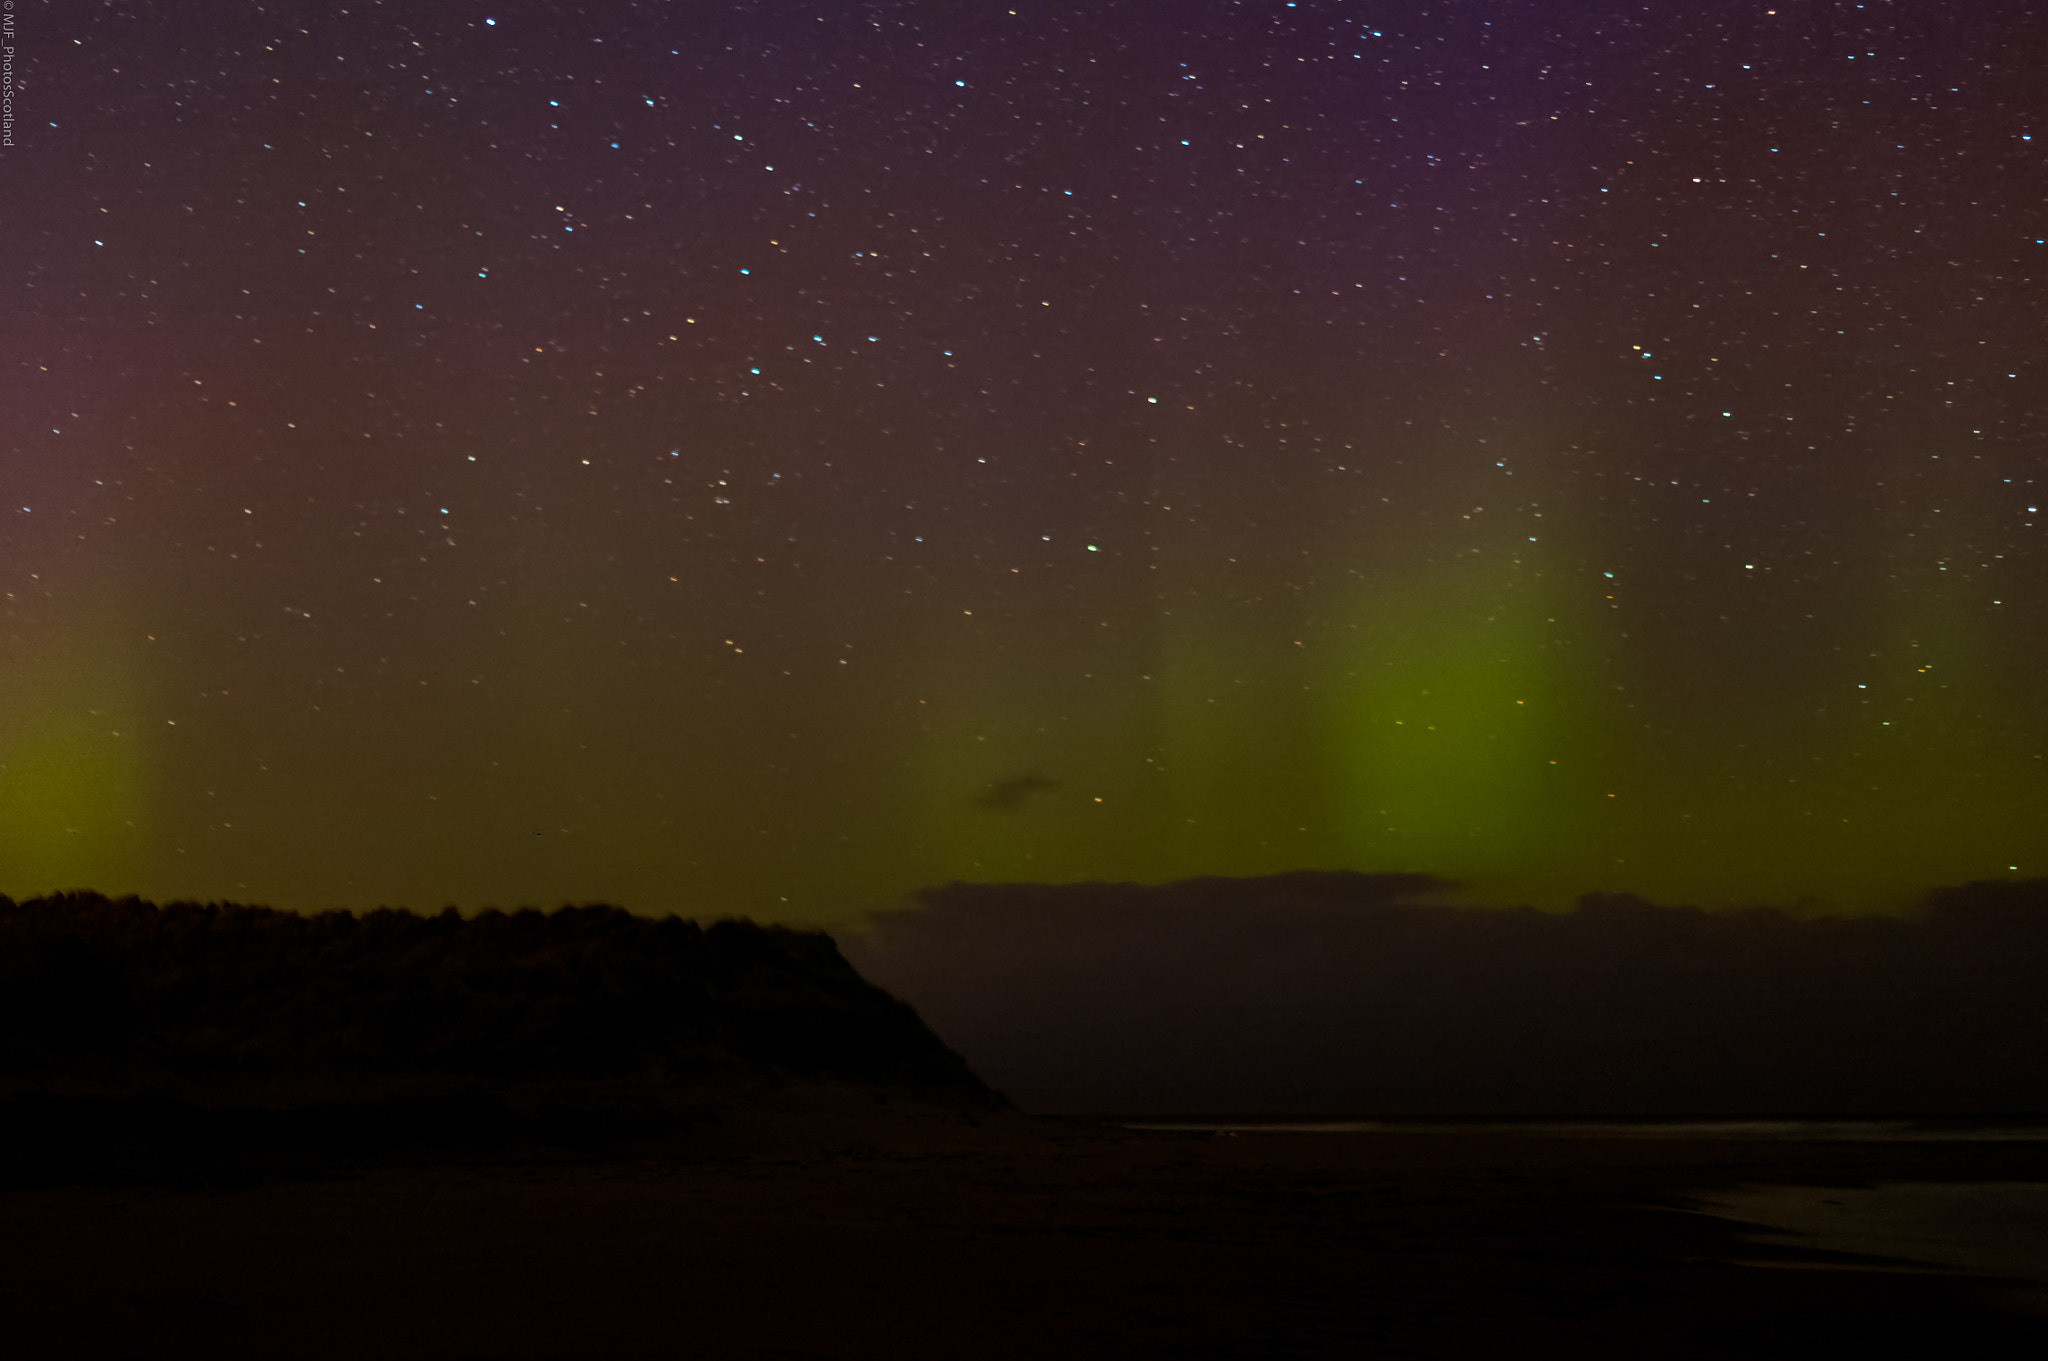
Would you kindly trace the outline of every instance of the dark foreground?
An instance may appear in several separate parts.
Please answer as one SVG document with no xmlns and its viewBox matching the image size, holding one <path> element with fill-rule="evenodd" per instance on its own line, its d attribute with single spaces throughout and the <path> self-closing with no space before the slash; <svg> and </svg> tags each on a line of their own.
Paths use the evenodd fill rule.
<svg viewBox="0 0 2048 1361">
<path fill-rule="evenodd" d="M 2037 1284 L 1863 1269 L 1869 1262 L 1748 1242 L 1726 1222 L 1685 1212 L 1687 1194 L 1752 1183 L 1868 1184 L 1909 1180 L 2048 1181 L 2044 1145 L 1566 1139 L 1472 1134 L 1237 1135 L 1141 1132 L 1016 1117 L 934 1119 L 832 1130 L 731 1131 L 726 1142 L 603 1160 L 504 1154 L 456 1165 L 307 1169 L 242 1180 L 218 1170 L 184 1184 L 23 1189 L 0 1193 L 0 1293 L 8 1355 L 24 1357 L 1174 1357 L 1967 1358 L 2048 1356 L 2048 1294 Z"/>
</svg>

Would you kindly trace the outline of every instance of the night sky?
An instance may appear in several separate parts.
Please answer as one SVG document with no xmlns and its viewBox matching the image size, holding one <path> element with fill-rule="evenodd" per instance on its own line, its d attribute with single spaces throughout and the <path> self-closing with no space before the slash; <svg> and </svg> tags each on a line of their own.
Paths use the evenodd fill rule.
<svg viewBox="0 0 2048 1361">
<path fill-rule="evenodd" d="M 612 901 L 635 910 L 836 923 L 946 880 L 1167 879 L 1309 868 L 1431 872 L 1495 901 L 1559 904 L 1595 888 L 1667 900 L 1885 906 L 1935 883 L 2048 874 L 2048 429 L 2047 27 L 2026 3 L 1040 2 L 210 5 L 15 3 L 11 146 L 1 147 L 0 892 L 77 888 L 303 907 Z"/>
</svg>

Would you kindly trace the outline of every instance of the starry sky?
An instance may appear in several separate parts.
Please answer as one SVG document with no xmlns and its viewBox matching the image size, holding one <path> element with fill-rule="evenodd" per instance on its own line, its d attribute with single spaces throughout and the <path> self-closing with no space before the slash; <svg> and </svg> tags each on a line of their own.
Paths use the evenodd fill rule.
<svg viewBox="0 0 2048 1361">
<path fill-rule="evenodd" d="M 0 288 L 0 892 L 72 887 L 302 907 L 583 902 L 833 924 L 945 881 L 1159 880 L 1315 868 L 1438 873 L 1488 900 L 1561 904 L 1590 889 L 1693 902 L 1882 907 L 1936 883 L 2048 874 L 2048 556 L 2044 556 L 2048 31 L 2026 3 L 1223 0 L 255 5 L 17 1 Z"/>
</svg>

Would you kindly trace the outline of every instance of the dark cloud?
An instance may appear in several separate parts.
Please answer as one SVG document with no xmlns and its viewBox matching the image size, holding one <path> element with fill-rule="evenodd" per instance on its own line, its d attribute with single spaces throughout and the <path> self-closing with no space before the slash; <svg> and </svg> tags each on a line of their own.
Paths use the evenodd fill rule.
<svg viewBox="0 0 2048 1361">
<path fill-rule="evenodd" d="M 988 811 L 1007 812 L 1021 810 L 1037 796 L 1050 793 L 1060 787 L 1060 782 L 1034 774 L 1018 776 L 992 781 L 975 801 L 975 807 Z"/>
<path fill-rule="evenodd" d="M 866 975 L 906 999 L 989 1080 L 1026 1108 L 1160 1113 L 1595 1114 L 1997 1114 L 2048 1108 L 2048 881 L 1981 883 L 1936 892 L 1911 916 L 1801 919 L 1774 909 L 1726 912 L 1659 906 L 1625 895 L 1586 895 L 1575 912 L 1449 907 L 1427 900 L 1434 881 L 1418 876 L 1299 874 L 1170 884 L 952 885 L 922 893 L 920 909 L 884 915 L 871 935 L 848 939 L 848 954 Z"/>
</svg>

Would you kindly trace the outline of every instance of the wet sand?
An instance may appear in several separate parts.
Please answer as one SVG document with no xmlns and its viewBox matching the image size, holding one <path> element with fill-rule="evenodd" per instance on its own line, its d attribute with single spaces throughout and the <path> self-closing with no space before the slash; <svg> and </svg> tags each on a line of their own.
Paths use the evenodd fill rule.
<svg viewBox="0 0 2048 1361">
<path fill-rule="evenodd" d="M 1702 1197 L 1752 1186 L 2048 1181 L 2048 1145 L 1550 1137 L 1492 1133 L 1245 1133 L 1232 1137 L 1016 1118 L 735 1134 L 723 1144 L 600 1160 L 505 1156 L 458 1165 L 360 1168 L 244 1180 L 219 1172 L 183 1184 L 45 1188 L 0 1192 L 0 1289 L 8 1354 L 23 1357 L 1314 1357 L 2037 1358 L 2048 1354 L 2048 1319 L 2037 1287 L 1989 1278 L 1849 1269 L 1888 1265 L 1779 1239 L 1759 1240 L 1698 1209 Z"/>
<path fill-rule="evenodd" d="M 1924 1269 L 2003 1277 L 2030 1283 L 2048 1297 L 2048 1184 L 2036 1182 L 1974 1182 L 1960 1183 L 1888 1182 L 1871 1188 L 1769 1186 L 1701 1196 L 1699 1202 L 1713 1213 L 1750 1224 L 1767 1225 L 1778 1240 L 1928 1264 Z"/>
</svg>

